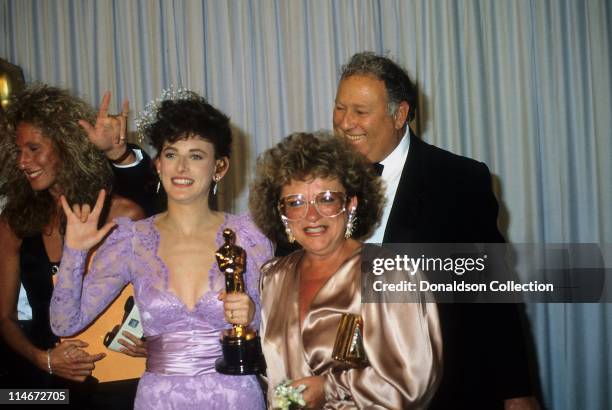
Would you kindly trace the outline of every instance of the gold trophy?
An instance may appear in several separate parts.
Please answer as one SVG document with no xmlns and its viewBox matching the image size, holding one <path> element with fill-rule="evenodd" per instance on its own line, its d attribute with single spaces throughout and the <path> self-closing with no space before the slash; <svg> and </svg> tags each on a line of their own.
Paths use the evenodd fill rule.
<svg viewBox="0 0 612 410">
<path fill-rule="evenodd" d="M 344 363 L 353 368 L 361 368 L 368 365 L 368 361 L 363 344 L 363 318 L 359 315 L 347 313 L 343 314 L 338 328 L 335 342 L 332 354 L 332 358 L 337 361 Z"/>
<path fill-rule="evenodd" d="M 255 331 L 247 326 L 234 324 L 231 329 L 227 329 L 222 332 L 221 339 L 223 357 L 216 360 L 215 365 L 216 370 L 220 373 L 231 375 L 242 375 L 262 373 L 265 369 L 265 362 L 263 356 L 259 337 Z M 246 266 L 246 251 L 235 244 L 235 233 L 230 229 L 223 229 L 224 244 L 216 251 L 216 257 L 219 268 L 225 274 L 226 293 L 236 292 L 245 293 L 243 274 Z"/>
</svg>

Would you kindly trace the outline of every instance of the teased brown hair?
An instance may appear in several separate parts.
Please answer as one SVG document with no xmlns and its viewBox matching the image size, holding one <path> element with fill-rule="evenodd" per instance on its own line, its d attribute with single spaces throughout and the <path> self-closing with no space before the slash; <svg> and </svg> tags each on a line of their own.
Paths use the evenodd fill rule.
<svg viewBox="0 0 612 410">
<path fill-rule="evenodd" d="M 349 197 L 357 196 L 358 204 L 356 213 L 357 221 L 352 237 L 359 239 L 366 237 L 380 220 L 384 203 L 384 195 L 381 181 L 376 175 L 372 167 L 363 156 L 352 149 L 343 141 L 330 134 L 320 132 L 315 134 L 311 133 L 295 133 L 288 136 L 278 144 L 262 154 L 258 160 L 256 178 L 250 189 L 249 205 L 254 221 L 264 234 L 277 243 L 283 243 L 287 241 L 277 205 L 282 188 L 293 180 L 306 180 L 312 178 L 337 178 L 345 189 Z"/>
<path fill-rule="evenodd" d="M 85 132 L 78 123 L 81 118 L 91 122 L 95 121 L 95 113 L 92 107 L 80 99 L 71 95 L 65 90 L 41 84 L 33 84 L 11 98 L 6 114 L 7 125 L 4 130 L 0 126 L 0 197 L 7 202 L 2 214 L 18 237 L 22 237 L 42 232 L 44 228 L 50 221 L 57 208 L 54 200 L 48 190 L 36 192 L 32 189 L 24 174 L 17 166 L 17 149 L 15 143 L 15 129 L 20 122 L 28 123 L 39 129 L 45 137 L 51 139 L 59 159 L 59 168 L 57 174 L 57 183 L 61 188 L 69 203 L 95 203 L 99 190 L 103 188 L 110 190 L 112 178 L 112 171 L 106 157 L 90 143 Z M 62 223 L 65 216 L 61 213 Z"/>
</svg>

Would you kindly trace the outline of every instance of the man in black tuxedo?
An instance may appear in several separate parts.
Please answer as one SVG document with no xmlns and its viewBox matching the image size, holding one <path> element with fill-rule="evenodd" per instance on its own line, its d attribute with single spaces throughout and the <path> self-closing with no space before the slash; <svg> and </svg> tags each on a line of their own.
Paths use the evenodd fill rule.
<svg viewBox="0 0 612 410">
<path fill-rule="evenodd" d="M 448 152 L 424 142 L 411 132 L 408 123 L 414 119 L 417 105 L 417 90 L 405 71 L 390 59 L 370 53 L 357 53 L 343 68 L 334 106 L 333 121 L 335 134 L 346 140 L 378 168 L 386 185 L 387 202 L 381 224 L 368 241 L 375 243 L 489 243 L 505 242 L 497 227 L 498 204 L 491 188 L 491 177 L 486 164 Z M 442 381 L 430 409 L 538 409 L 538 403 L 532 396 L 524 337 L 517 305 L 438 304 L 444 344 Z"/>
</svg>

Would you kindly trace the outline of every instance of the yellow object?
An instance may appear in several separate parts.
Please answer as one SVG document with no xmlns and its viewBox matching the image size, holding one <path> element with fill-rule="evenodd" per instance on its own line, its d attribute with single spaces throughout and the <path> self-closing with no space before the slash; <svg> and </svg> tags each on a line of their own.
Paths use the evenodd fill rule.
<svg viewBox="0 0 612 410">
<path fill-rule="evenodd" d="M 1 74 L 0 77 L 0 102 L 2 109 L 6 109 L 8 105 L 9 101 L 10 93 L 10 87 L 9 80 L 5 75 Z"/>
<path fill-rule="evenodd" d="M 122 322 L 124 311 L 124 305 L 129 296 L 133 296 L 133 286 L 129 283 L 119 295 L 102 313 L 93 323 L 80 333 L 66 339 L 78 339 L 90 344 L 85 350 L 91 354 L 106 353 L 106 357 L 96 362 L 92 375 L 101 382 L 115 381 L 136 378 L 140 378 L 144 372 L 146 359 L 132 357 L 125 354 L 113 351 L 107 348 L 103 343 L 106 333 Z"/>
<path fill-rule="evenodd" d="M 133 286 L 129 283 L 108 308 L 86 329 L 74 337 L 86 342 L 90 345 L 85 350 L 91 354 L 103 352 L 108 355 L 97 363 L 92 375 L 101 382 L 129 379 L 141 377 L 145 369 L 146 358 L 135 358 L 122 353 L 116 352 L 106 348 L 103 343 L 105 335 L 115 326 L 121 323 L 123 316 L 125 303 L 128 297 L 133 295 Z"/>
</svg>

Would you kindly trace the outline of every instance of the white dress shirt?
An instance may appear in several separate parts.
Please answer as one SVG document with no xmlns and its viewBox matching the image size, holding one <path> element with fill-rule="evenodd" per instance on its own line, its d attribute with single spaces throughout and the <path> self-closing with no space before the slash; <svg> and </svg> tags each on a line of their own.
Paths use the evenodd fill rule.
<svg viewBox="0 0 612 410">
<path fill-rule="evenodd" d="M 139 164 L 143 159 L 144 158 L 142 153 L 140 149 L 136 148 L 135 147 L 132 151 L 135 157 L 135 161 L 129 164 L 123 165 L 115 164 L 111 164 L 114 166 L 118 168 L 128 168 L 133 167 Z"/>
<path fill-rule="evenodd" d="M 410 144 L 410 137 L 409 128 L 406 126 L 406 131 L 400 142 L 397 146 L 381 163 L 384 167 L 383 172 L 381 176 L 385 184 L 385 196 L 386 200 L 380 224 L 369 238 L 366 238 L 365 242 L 372 243 L 383 243 L 384 234 L 397 190 L 406 159 L 408 155 Z"/>
</svg>

